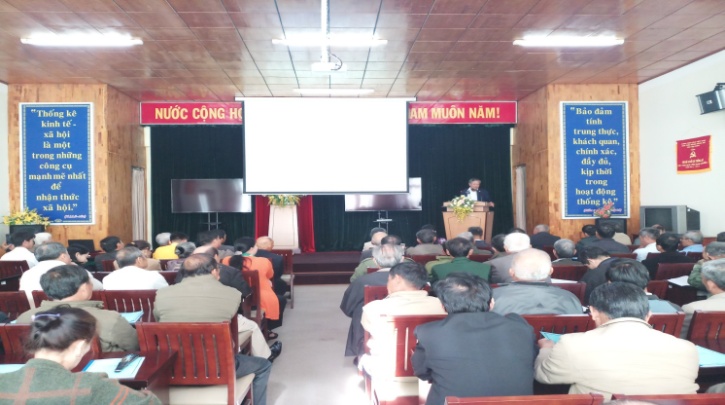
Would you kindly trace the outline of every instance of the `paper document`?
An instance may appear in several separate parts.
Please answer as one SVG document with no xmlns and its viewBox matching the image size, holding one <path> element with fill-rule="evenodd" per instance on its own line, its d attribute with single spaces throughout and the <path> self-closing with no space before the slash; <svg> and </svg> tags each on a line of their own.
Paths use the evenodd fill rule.
<svg viewBox="0 0 725 405">
<path fill-rule="evenodd" d="M 540 332 L 543 337 L 556 343 L 558 342 L 561 336 L 561 334 L 546 332 L 542 331 Z"/>
<path fill-rule="evenodd" d="M 672 284 L 680 286 L 689 286 L 688 279 L 688 275 L 684 275 L 679 277 L 668 279 L 667 281 Z"/>
<path fill-rule="evenodd" d="M 0 364 L 0 374 L 5 373 L 16 371 L 20 369 L 25 365 L 23 364 Z"/>
<path fill-rule="evenodd" d="M 720 367 L 725 366 L 725 354 L 705 348 L 700 346 L 696 346 L 698 353 L 699 359 L 699 363 L 700 367 Z"/>
<path fill-rule="evenodd" d="M 131 324 L 133 324 L 140 320 L 144 313 L 143 311 L 139 311 L 135 312 L 123 312 L 119 314 Z"/>
<path fill-rule="evenodd" d="M 129 379 L 134 378 L 145 358 L 146 357 L 138 357 L 120 372 L 117 373 L 114 371 L 120 362 L 122 358 L 100 359 L 91 360 L 83 369 L 84 372 L 102 372 L 107 374 L 109 378 L 116 379 Z"/>
<path fill-rule="evenodd" d="M 550 282 L 554 284 L 559 283 L 561 284 L 566 283 L 575 283 L 577 282 L 572 280 L 560 279 L 552 278 Z"/>
</svg>

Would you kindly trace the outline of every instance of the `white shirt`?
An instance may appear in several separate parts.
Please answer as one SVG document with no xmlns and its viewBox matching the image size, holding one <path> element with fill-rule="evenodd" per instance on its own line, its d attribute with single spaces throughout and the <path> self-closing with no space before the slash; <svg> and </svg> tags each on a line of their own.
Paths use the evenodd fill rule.
<svg viewBox="0 0 725 405">
<path fill-rule="evenodd" d="M 46 260 L 40 262 L 24 273 L 21 277 L 19 283 L 19 290 L 26 292 L 31 308 L 35 307 L 32 296 L 32 291 L 41 290 L 40 277 L 50 270 L 56 267 L 66 265 L 65 262 L 57 260 Z M 94 278 L 92 274 L 88 272 L 94 290 L 102 290 L 103 286 L 101 282 Z"/>
<path fill-rule="evenodd" d="M 467 198 L 474 201 L 477 201 L 478 196 L 477 191 L 475 191 L 470 188 L 468 188 L 467 192 L 468 190 Z"/>
<path fill-rule="evenodd" d="M 656 242 L 654 242 L 649 244 L 642 248 L 640 248 L 636 249 L 632 252 L 637 254 L 636 260 L 641 262 L 642 261 L 646 259 L 648 254 L 651 253 L 659 253 L 656 246 Z"/>
<path fill-rule="evenodd" d="M 39 263 L 38 262 L 33 253 L 26 248 L 20 246 L 18 247 L 14 247 L 12 251 L 5 253 L 0 259 L 4 261 L 18 261 L 23 260 L 27 261 L 30 269 Z"/>
<path fill-rule="evenodd" d="M 156 271 L 143 269 L 135 266 L 127 266 L 123 268 L 112 272 L 103 279 L 103 285 L 105 290 L 154 290 L 168 286 L 168 284 L 163 276 Z"/>
</svg>

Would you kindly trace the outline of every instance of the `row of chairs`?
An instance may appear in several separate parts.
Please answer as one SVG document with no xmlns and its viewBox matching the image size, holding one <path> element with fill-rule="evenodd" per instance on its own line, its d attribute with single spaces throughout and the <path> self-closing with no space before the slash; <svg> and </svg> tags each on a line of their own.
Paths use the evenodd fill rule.
<svg viewBox="0 0 725 405">
<path fill-rule="evenodd" d="M 491 397 L 464 398 L 454 397 L 447 397 L 445 405 L 485 405 L 502 404 L 565 405 L 596 405 L 603 404 L 604 399 L 602 395 L 598 394 L 564 394 L 562 395 L 541 395 L 525 396 Z M 719 405 L 725 403 L 725 394 L 691 394 L 669 395 L 631 395 L 615 394 L 612 399 L 617 400 L 642 401 L 649 404 L 664 405 Z"/>
</svg>

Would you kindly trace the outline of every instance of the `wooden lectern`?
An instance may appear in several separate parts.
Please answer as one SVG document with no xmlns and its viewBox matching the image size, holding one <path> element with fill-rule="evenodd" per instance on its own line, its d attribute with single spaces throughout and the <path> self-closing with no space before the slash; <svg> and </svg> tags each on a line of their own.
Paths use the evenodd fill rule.
<svg viewBox="0 0 725 405">
<path fill-rule="evenodd" d="M 474 202 L 474 211 L 461 221 L 459 221 L 449 203 L 444 203 L 445 212 L 443 212 L 443 217 L 447 241 L 462 233 L 467 232 L 469 227 L 477 226 L 482 228 L 484 232 L 483 238 L 490 243 L 492 236 L 492 229 L 494 212 L 490 211 L 489 202 Z"/>
</svg>

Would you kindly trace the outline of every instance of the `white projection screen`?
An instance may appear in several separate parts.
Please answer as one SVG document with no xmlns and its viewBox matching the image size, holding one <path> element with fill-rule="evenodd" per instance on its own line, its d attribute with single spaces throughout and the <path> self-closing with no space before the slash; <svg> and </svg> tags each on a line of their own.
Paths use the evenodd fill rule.
<svg viewBox="0 0 725 405">
<path fill-rule="evenodd" d="M 244 185 L 246 194 L 369 194 L 408 193 L 407 123 L 407 100 L 390 98 L 380 99 L 288 98 L 253 98 L 244 100 Z"/>
</svg>

